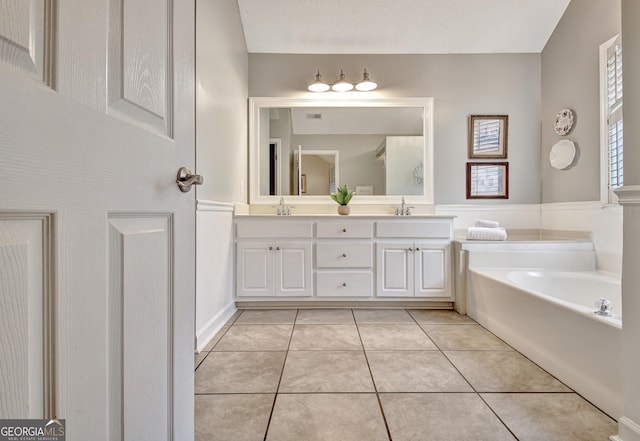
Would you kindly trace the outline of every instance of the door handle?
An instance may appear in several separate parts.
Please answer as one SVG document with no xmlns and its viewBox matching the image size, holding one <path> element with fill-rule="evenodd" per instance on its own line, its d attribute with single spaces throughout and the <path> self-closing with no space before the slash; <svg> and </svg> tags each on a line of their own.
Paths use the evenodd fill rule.
<svg viewBox="0 0 640 441">
<path fill-rule="evenodd" d="M 204 181 L 203 176 L 196 174 L 192 174 L 189 168 L 182 166 L 178 171 L 176 182 L 180 190 L 185 193 L 190 191 L 193 185 L 202 185 Z"/>
</svg>

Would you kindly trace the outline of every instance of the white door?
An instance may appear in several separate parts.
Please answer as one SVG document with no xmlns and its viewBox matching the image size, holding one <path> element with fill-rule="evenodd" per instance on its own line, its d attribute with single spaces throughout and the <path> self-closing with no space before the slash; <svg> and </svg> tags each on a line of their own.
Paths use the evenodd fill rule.
<svg viewBox="0 0 640 441">
<path fill-rule="evenodd" d="M 193 440 L 194 263 L 195 192 L 182 194 L 174 183 L 179 166 L 194 166 L 194 0 L 0 0 L 0 385 L 0 418 L 65 418 L 67 441 L 91 441 Z"/>
<path fill-rule="evenodd" d="M 417 243 L 415 249 L 415 295 L 425 297 L 451 297 L 450 281 L 450 252 L 451 244 L 447 243 L 441 244 L 426 243 Z"/>
<path fill-rule="evenodd" d="M 270 296 L 274 296 L 274 254 L 275 246 L 269 243 L 263 242 L 238 242 L 236 250 L 236 292 L 238 297 Z"/>
<path fill-rule="evenodd" d="M 414 270 L 413 266 L 414 258 L 414 251 L 412 242 L 401 242 L 397 243 L 390 243 L 378 244 L 377 253 L 377 297 L 409 297 L 414 295 Z"/>
<path fill-rule="evenodd" d="M 282 243 L 278 243 L 275 249 L 275 296 L 288 296 L 292 297 L 309 296 L 313 296 L 311 254 L 312 256 L 312 244 L 309 242 L 286 242 Z"/>
</svg>

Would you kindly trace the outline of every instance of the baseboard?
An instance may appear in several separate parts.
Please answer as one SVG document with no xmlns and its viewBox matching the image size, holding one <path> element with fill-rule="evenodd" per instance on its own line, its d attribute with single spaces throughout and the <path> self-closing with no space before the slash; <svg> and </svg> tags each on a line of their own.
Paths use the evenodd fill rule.
<svg viewBox="0 0 640 441">
<path fill-rule="evenodd" d="M 440 301 L 401 301 L 393 300 L 389 301 L 355 300 L 330 300 L 322 301 L 315 298 L 311 298 L 307 301 L 303 300 L 289 301 L 272 301 L 246 300 L 236 299 L 237 306 L 242 309 L 303 309 L 326 308 L 359 308 L 364 309 L 368 308 L 385 309 L 385 308 L 392 309 L 404 308 L 409 309 L 452 309 L 452 302 Z"/>
<path fill-rule="evenodd" d="M 204 325 L 201 329 L 196 332 L 196 349 L 197 353 L 201 352 L 217 333 L 233 315 L 237 310 L 235 302 L 230 302 Z"/>
<path fill-rule="evenodd" d="M 636 423 L 627 417 L 623 416 L 618 421 L 619 430 L 618 434 L 610 437 L 610 441 L 640 441 L 640 425 Z"/>
</svg>

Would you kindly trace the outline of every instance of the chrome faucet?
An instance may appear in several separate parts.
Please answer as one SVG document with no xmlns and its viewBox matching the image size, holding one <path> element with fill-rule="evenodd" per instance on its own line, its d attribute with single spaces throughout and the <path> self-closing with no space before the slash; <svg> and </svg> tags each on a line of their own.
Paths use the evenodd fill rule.
<svg viewBox="0 0 640 441">
<path fill-rule="evenodd" d="M 280 199 L 279 205 L 276 206 L 276 215 L 281 216 L 290 216 L 291 212 L 290 207 L 285 205 L 283 196 Z"/>
<path fill-rule="evenodd" d="M 611 316 L 613 315 L 611 311 L 613 309 L 610 301 L 604 298 L 599 298 L 594 304 L 596 308 L 598 308 L 594 313 L 598 315 L 605 316 Z"/>
<path fill-rule="evenodd" d="M 411 215 L 411 208 L 415 208 L 412 206 L 408 206 L 405 204 L 405 200 L 404 195 L 401 199 L 401 205 L 400 207 L 396 207 L 395 214 L 396 215 L 408 216 Z"/>
</svg>

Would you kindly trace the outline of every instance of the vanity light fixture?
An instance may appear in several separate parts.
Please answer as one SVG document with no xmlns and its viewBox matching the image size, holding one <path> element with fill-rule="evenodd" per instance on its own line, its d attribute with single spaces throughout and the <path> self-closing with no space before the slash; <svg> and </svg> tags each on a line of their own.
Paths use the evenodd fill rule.
<svg viewBox="0 0 640 441">
<path fill-rule="evenodd" d="M 314 92 L 324 92 L 329 90 L 330 86 L 322 80 L 319 70 L 318 70 L 316 75 L 315 77 L 315 81 L 308 86 L 308 90 Z"/>
<path fill-rule="evenodd" d="M 341 70 L 339 78 L 339 81 L 332 85 L 332 90 L 339 92 L 344 92 L 352 90 L 354 86 L 350 83 L 345 80 L 345 76 L 342 70 Z"/>
<path fill-rule="evenodd" d="M 312 92 L 325 92 L 331 90 L 338 92 L 346 92 L 354 89 L 354 84 L 351 83 L 345 80 L 345 74 L 341 68 L 339 76 L 339 80 L 331 86 L 323 80 L 318 69 L 315 77 L 315 81 L 308 86 L 308 90 Z M 355 89 L 359 91 L 371 91 L 377 89 L 377 84 L 369 78 L 369 74 L 366 69 L 364 69 L 362 81 L 355 85 Z"/>
<path fill-rule="evenodd" d="M 363 77 L 362 81 L 355 86 L 355 88 L 359 91 L 371 91 L 377 88 L 377 84 L 375 82 L 371 81 L 369 77 L 369 73 L 364 69 Z"/>
</svg>

